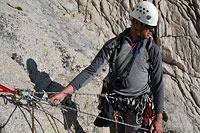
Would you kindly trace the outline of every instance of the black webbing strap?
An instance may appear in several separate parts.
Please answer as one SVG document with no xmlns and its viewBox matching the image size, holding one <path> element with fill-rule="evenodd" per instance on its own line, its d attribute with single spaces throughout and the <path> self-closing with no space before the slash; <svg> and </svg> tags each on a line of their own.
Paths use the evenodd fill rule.
<svg viewBox="0 0 200 133">
<path fill-rule="evenodd" d="M 112 59 L 111 66 L 110 65 L 114 78 L 117 74 L 117 69 L 115 64 L 116 60 L 118 54 L 120 49 L 123 42 L 123 37 L 121 34 L 117 37 L 116 41 L 117 45 L 116 45 Z M 149 71 L 149 75 L 151 75 L 153 67 L 152 63 L 153 57 L 153 50 L 152 46 L 153 40 L 151 37 L 149 39 L 145 39 L 142 45 L 144 45 L 146 42 L 146 48 L 148 52 L 149 56 L 149 62 L 150 66 Z M 125 74 L 125 76 L 129 75 L 131 69 L 134 62 L 135 58 L 131 58 L 131 59 L 124 69 L 122 71 L 120 75 L 123 75 L 123 78 Z M 151 81 L 150 79 L 149 84 Z"/>
<path fill-rule="evenodd" d="M 120 49 L 123 42 L 123 34 L 122 33 L 118 35 L 116 39 L 116 45 L 114 49 L 114 53 L 111 60 L 112 61 L 110 67 L 113 73 L 113 76 L 116 76 L 116 70 L 117 72 L 116 67 L 115 62 L 116 64 L 116 59 Z"/>
<path fill-rule="evenodd" d="M 149 76 L 148 83 L 151 89 L 152 87 L 152 77 L 153 65 L 154 49 L 155 51 L 154 47 L 155 48 L 153 45 L 154 42 L 152 38 L 150 38 L 149 41 L 149 43 L 146 48 L 147 48 L 148 53 L 149 57 L 149 61 L 148 59 L 149 65 L 149 71 L 148 69 Z"/>
</svg>

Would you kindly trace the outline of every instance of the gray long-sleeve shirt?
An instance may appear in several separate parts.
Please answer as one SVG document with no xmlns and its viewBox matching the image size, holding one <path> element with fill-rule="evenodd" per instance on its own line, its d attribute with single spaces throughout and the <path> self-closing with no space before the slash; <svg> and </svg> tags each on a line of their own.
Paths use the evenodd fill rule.
<svg viewBox="0 0 200 133">
<path fill-rule="evenodd" d="M 151 90 L 150 87 L 148 83 L 148 78 L 149 74 L 148 71 L 150 66 L 148 61 L 149 59 L 149 55 L 145 43 L 143 43 L 139 50 L 138 54 L 133 64 L 129 74 L 128 79 L 129 84 L 128 88 L 124 89 L 115 90 L 114 92 L 123 96 L 139 96 L 146 93 L 150 92 L 152 89 L 154 99 L 155 110 L 157 114 L 162 113 L 163 109 L 164 94 L 163 87 L 163 83 L 162 62 L 161 57 L 159 49 L 157 45 L 153 44 L 152 47 L 154 47 L 153 56 L 153 61 L 152 63 L 153 67 L 152 74 L 151 80 L 152 78 L 152 88 Z M 86 68 L 70 82 L 70 83 L 76 91 L 77 90 L 88 83 L 106 64 L 111 62 L 110 60 L 116 46 L 116 38 L 114 38 L 105 43 L 105 44 L 96 56 L 95 58 L 90 65 Z M 117 56 L 115 65 L 117 69 L 117 73 L 120 73 L 125 67 L 133 56 L 132 47 L 132 42 L 129 35 L 129 30 L 131 29 L 127 28 L 122 34 L 123 38 L 121 43 L 122 43 L 120 50 Z M 131 54 L 127 56 L 128 53 L 132 53 Z"/>
</svg>

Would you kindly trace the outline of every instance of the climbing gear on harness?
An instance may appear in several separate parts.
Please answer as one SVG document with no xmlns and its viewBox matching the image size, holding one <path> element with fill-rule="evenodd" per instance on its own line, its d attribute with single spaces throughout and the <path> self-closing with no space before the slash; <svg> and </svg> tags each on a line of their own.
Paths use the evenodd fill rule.
<svg viewBox="0 0 200 133">
<path fill-rule="evenodd" d="M 108 114 L 110 119 L 111 118 L 117 122 L 118 120 L 117 118 L 119 118 L 123 120 L 121 116 L 116 118 L 116 111 L 118 112 L 119 111 L 125 114 L 130 110 L 136 113 L 136 124 L 141 125 L 143 125 L 143 127 L 148 127 L 148 129 L 150 125 L 152 120 L 153 120 L 155 114 L 152 99 L 152 95 L 150 92 L 149 94 L 145 94 L 141 96 L 135 97 L 129 97 L 123 96 L 116 94 L 112 94 L 107 96 L 107 98 L 105 98 L 101 97 L 101 102 L 98 107 L 99 110 L 101 110 L 101 113 L 98 115 L 101 116 L 108 118 Z M 96 126 L 103 127 L 112 126 L 110 125 L 114 124 L 113 122 L 105 120 L 103 122 L 101 118 L 97 118 L 94 123 Z M 109 112 L 105 112 L 105 110 L 102 111 L 102 109 L 108 108 L 113 110 L 109 110 Z M 106 105 L 104 99 L 107 103 Z M 117 129 L 117 124 L 116 127 Z M 102 102 L 103 100 L 104 102 Z"/>
<path fill-rule="evenodd" d="M 144 112 L 144 117 L 143 115 L 144 119 L 144 123 L 145 127 L 149 126 L 151 122 L 150 123 L 150 119 L 151 119 L 153 114 L 152 113 L 151 105 L 148 101 L 146 104 L 146 108 Z"/>
<path fill-rule="evenodd" d="M 152 95 L 151 93 L 148 94 L 141 95 L 143 96 L 138 100 L 140 101 L 136 101 L 136 105 L 135 105 L 134 109 L 136 113 L 136 123 L 139 124 L 143 124 L 143 122 L 145 127 L 150 126 L 150 122 L 155 114 L 154 109 Z"/>
<path fill-rule="evenodd" d="M 151 3 L 146 1 L 141 1 L 143 2 L 140 2 L 134 6 L 133 10 L 130 14 L 131 20 L 134 18 L 147 25 L 154 26 L 156 26 L 158 21 L 158 11 L 156 7 Z"/>
</svg>

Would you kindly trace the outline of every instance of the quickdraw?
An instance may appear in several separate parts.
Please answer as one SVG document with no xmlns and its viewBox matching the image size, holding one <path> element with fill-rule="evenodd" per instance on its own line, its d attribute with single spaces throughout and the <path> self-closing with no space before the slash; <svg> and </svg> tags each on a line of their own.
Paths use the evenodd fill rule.
<svg viewBox="0 0 200 133">
<path fill-rule="evenodd" d="M 148 101 L 146 104 L 147 106 L 144 112 L 144 121 L 145 127 L 148 127 L 150 125 L 150 121 L 152 117 L 153 113 L 152 110 L 151 105 Z"/>
</svg>

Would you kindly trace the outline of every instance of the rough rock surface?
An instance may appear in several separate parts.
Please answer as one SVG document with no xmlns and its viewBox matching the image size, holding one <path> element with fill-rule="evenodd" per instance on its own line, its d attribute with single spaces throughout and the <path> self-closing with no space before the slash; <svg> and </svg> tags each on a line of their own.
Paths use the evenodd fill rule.
<svg viewBox="0 0 200 133">
<path fill-rule="evenodd" d="M 136 2 L 141 0 L 36 0 L 32 1 L 20 0 L 0 0 L 0 52 L 0 84 L 12 89 L 16 88 L 40 91 L 43 89 L 47 91 L 56 91 L 61 89 L 92 61 L 93 58 L 105 42 L 125 29 L 130 26 L 129 13 Z M 158 26 L 156 30 L 156 40 L 161 50 L 163 62 L 165 94 L 165 100 L 164 109 L 168 116 L 168 121 L 163 123 L 164 132 L 189 133 L 200 133 L 200 57 L 200 0 L 154 0 L 152 1 L 158 8 L 160 17 Z M 8 119 L 10 115 L 15 108 L 16 104 L 14 104 L 9 94 L 0 94 L 0 125 L 6 124 L 6 126 L 0 129 L 0 133 L 8 133 L 12 132 L 21 133 L 30 133 L 32 124 L 31 115 L 31 104 L 25 100 L 21 100 L 21 104 L 17 104 L 17 107 L 12 116 Z M 54 125 L 59 132 L 93 132 L 97 133 L 108 132 L 108 128 L 98 128 L 93 125 L 94 117 L 68 109 L 67 113 L 63 112 L 58 108 L 42 104 L 50 115 Z M 66 100 L 66 102 L 70 107 L 79 109 L 82 111 L 97 115 L 98 113 L 97 107 L 98 101 L 97 96 L 80 95 L 76 94 Z M 35 132 L 54 132 L 41 108 L 35 110 Z M 81 89 L 78 93 L 89 93 L 98 94 L 101 90 L 102 80 L 108 70 L 106 68 L 90 83 Z"/>
</svg>

